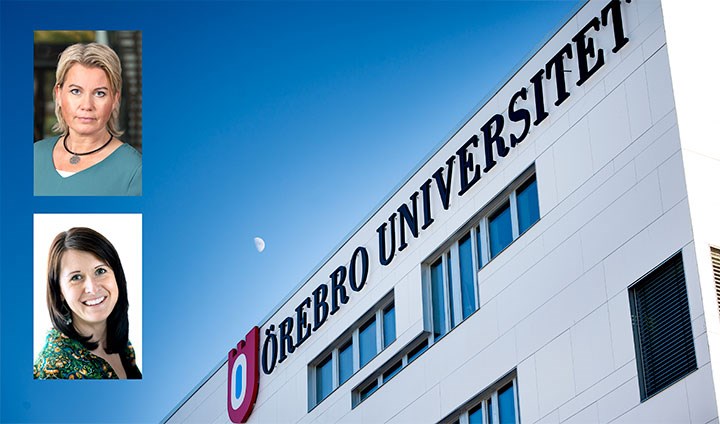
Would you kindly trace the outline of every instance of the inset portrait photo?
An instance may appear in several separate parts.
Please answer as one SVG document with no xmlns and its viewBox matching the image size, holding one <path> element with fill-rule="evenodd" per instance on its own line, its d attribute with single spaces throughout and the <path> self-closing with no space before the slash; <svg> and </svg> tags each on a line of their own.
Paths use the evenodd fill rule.
<svg viewBox="0 0 720 424">
<path fill-rule="evenodd" d="M 142 192 L 142 51 L 141 31 L 34 31 L 34 196 L 140 196 Z"/>
<path fill-rule="evenodd" d="M 138 214 L 34 214 L 33 329 L 33 378 L 38 379 L 142 379 L 142 216 Z"/>
</svg>

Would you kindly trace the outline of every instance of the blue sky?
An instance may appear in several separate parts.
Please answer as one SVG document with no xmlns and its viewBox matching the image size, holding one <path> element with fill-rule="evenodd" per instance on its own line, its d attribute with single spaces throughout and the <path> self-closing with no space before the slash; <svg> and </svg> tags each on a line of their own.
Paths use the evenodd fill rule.
<svg viewBox="0 0 720 424">
<path fill-rule="evenodd" d="M 313 270 L 385 197 L 568 18 L 579 2 L 289 2 L 283 3 L 185 2 L 77 3 L 1 2 L 1 85 L 2 261 L 1 422 L 158 422 L 227 355 L 227 351 Z M 39 29 L 105 29 L 143 30 L 143 129 L 144 195 L 137 199 L 33 198 L 32 193 L 32 74 L 32 31 Z M 32 217 L 34 213 L 111 213 L 143 214 L 143 380 L 139 382 L 45 382 L 32 380 Z M 255 236 L 265 238 L 267 249 L 260 255 L 252 243 Z"/>
</svg>

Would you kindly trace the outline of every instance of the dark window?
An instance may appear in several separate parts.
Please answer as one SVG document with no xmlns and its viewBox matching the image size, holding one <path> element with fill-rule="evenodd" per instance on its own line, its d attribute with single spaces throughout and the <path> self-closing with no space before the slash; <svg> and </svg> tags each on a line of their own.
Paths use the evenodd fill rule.
<svg viewBox="0 0 720 424">
<path fill-rule="evenodd" d="M 317 396 L 318 402 L 328 396 L 333 391 L 333 384 L 332 380 L 333 376 L 332 365 L 332 355 L 327 355 L 329 356 L 316 367 L 316 380 Z"/>
<path fill-rule="evenodd" d="M 383 310 L 383 346 L 386 347 L 388 346 L 395 340 L 396 336 L 395 315 L 394 304 L 392 304 Z"/>
<path fill-rule="evenodd" d="M 483 404 L 481 403 L 469 411 L 468 418 L 469 424 L 483 424 L 483 407 L 482 409 Z"/>
<path fill-rule="evenodd" d="M 476 247 L 477 257 L 477 268 L 480 269 L 485 263 L 483 258 L 482 247 L 485 244 L 482 239 L 482 233 L 481 226 L 477 226 L 475 229 L 476 237 L 475 243 Z"/>
<path fill-rule="evenodd" d="M 459 241 L 459 263 L 461 278 L 462 318 L 465 319 L 476 310 L 475 293 L 475 279 L 474 277 L 475 269 L 473 265 L 472 248 L 472 241 L 469 233 Z"/>
<path fill-rule="evenodd" d="M 534 176 L 526 182 L 518 189 L 517 194 L 518 221 L 519 227 L 519 234 L 523 233 L 536 222 L 539 220 L 539 208 L 537 186 L 536 179 Z"/>
<path fill-rule="evenodd" d="M 314 376 L 314 388 L 308 391 L 308 405 L 310 410 L 317 405 L 335 389 L 349 380 L 360 368 L 368 363 L 381 351 L 396 339 L 395 315 L 394 302 L 392 298 L 385 298 L 367 314 L 359 320 L 324 352 L 309 364 L 309 376 Z"/>
<path fill-rule="evenodd" d="M 423 342 L 411 350 L 408 354 L 408 363 L 411 363 L 413 361 L 428 348 L 428 341 L 426 338 Z"/>
<path fill-rule="evenodd" d="M 363 389 L 360 393 L 360 400 L 362 401 L 366 399 L 369 396 L 377 390 L 378 386 L 377 380 L 374 380 L 374 381 Z"/>
<path fill-rule="evenodd" d="M 361 327 L 360 326 L 359 337 L 360 352 L 359 350 L 360 368 L 367 364 L 370 360 L 376 356 L 377 352 L 377 338 L 375 317 L 374 317 Z"/>
<path fill-rule="evenodd" d="M 353 357 L 352 340 L 345 345 L 339 349 L 338 361 L 339 363 L 339 384 L 342 384 L 346 381 L 352 376 L 353 372 Z"/>
<path fill-rule="evenodd" d="M 680 252 L 644 277 L 631 287 L 629 292 L 636 350 L 636 355 L 640 384 L 641 398 L 644 400 L 665 389 L 697 368 L 682 257 Z"/>
<path fill-rule="evenodd" d="M 511 212 L 509 203 L 505 203 L 503 206 L 491 215 L 488 221 L 490 244 L 490 255 L 492 259 L 513 241 Z"/>
<path fill-rule="evenodd" d="M 389 368 L 388 370 L 383 373 L 383 384 L 387 382 L 388 381 L 399 372 L 402 368 L 402 360 L 400 360 Z"/>
<path fill-rule="evenodd" d="M 515 401 L 513 385 L 511 382 L 509 385 L 503 388 L 498 391 L 499 417 L 500 424 L 512 424 L 516 423 L 515 414 Z"/>
<path fill-rule="evenodd" d="M 439 340 L 447 331 L 444 298 L 445 300 L 444 290 L 443 267 L 442 260 L 439 260 L 431 266 L 431 278 L 433 330 L 435 336 L 435 340 Z"/>
</svg>

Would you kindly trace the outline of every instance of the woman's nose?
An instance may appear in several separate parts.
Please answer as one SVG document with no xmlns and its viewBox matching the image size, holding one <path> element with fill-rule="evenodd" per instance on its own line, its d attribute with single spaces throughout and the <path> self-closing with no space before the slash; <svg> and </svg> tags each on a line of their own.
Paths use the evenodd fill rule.
<svg viewBox="0 0 720 424">
<path fill-rule="evenodd" d="M 82 97 L 81 104 L 81 108 L 85 110 L 92 110 L 94 106 L 92 96 L 90 95 L 83 95 Z"/>
<path fill-rule="evenodd" d="M 94 293 L 96 289 L 97 285 L 94 278 L 92 277 L 88 277 L 85 281 L 84 288 L 86 293 Z"/>
</svg>

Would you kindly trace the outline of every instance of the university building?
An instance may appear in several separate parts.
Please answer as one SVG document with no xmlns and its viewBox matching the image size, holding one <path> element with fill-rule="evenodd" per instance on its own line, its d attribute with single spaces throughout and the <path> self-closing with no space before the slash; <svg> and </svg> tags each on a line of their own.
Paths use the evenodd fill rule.
<svg viewBox="0 0 720 424">
<path fill-rule="evenodd" d="M 720 379 L 720 201 L 716 185 L 720 178 L 720 144 L 716 133 L 697 136 L 691 124 L 705 112 L 675 106 L 688 92 L 673 89 L 670 68 L 675 52 L 667 48 L 664 11 L 659 1 L 589 0 L 320 267 L 318 271 L 236 346 L 228 346 L 228 359 L 166 416 L 166 422 L 331 423 L 466 423 L 718 422 L 718 383 Z"/>
</svg>

